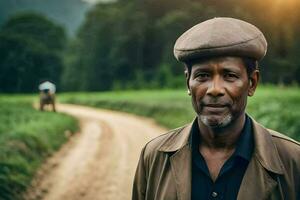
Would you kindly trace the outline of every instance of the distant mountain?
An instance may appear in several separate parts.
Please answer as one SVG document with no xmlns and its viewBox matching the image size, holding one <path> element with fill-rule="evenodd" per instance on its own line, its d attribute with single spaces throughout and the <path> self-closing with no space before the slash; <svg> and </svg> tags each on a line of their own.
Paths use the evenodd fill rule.
<svg viewBox="0 0 300 200">
<path fill-rule="evenodd" d="M 82 22 L 83 22 L 86 11 L 93 5 L 85 1 L 80 0 L 0 0 L 0 26 L 12 15 L 18 12 L 35 11 L 43 14 L 47 16 L 51 19 L 65 27 L 67 31 L 70 35 L 74 35 L 74 34 Z"/>
</svg>

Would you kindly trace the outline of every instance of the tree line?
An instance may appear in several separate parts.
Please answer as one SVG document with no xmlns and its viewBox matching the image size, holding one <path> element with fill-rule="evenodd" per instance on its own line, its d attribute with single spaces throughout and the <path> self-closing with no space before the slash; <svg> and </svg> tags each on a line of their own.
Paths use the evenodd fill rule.
<svg viewBox="0 0 300 200">
<path fill-rule="evenodd" d="M 50 78 L 59 85 L 61 90 L 70 91 L 96 91 L 118 89 L 169 88 L 184 87 L 183 69 L 182 64 L 177 62 L 173 56 L 173 46 L 177 38 L 187 29 L 200 22 L 213 17 L 223 16 L 240 18 L 254 24 L 264 32 L 269 46 L 267 55 L 260 65 L 260 70 L 262 74 L 262 81 L 266 83 L 285 84 L 296 84 L 300 82 L 300 59 L 298 55 L 300 50 L 299 28 L 298 23 L 300 16 L 297 11 L 300 7 L 300 3 L 296 0 L 281 1 L 277 0 L 246 0 L 242 1 L 230 0 L 212 0 L 208 1 L 190 0 L 121 0 L 111 3 L 99 3 L 89 11 L 84 22 L 78 30 L 76 37 L 67 40 L 62 28 L 52 23 L 52 29 L 57 31 L 43 30 L 39 31 L 38 38 L 24 35 L 31 43 L 25 45 L 28 51 L 41 46 L 39 50 L 31 52 L 34 56 L 30 57 L 29 62 L 16 45 L 6 42 L 4 46 L 2 40 L 23 33 L 17 29 L 8 28 L 11 23 L 11 19 L 1 28 L 0 47 L 0 55 L 6 57 L 5 62 L 0 60 L 0 70 L 3 75 L 3 68 L 9 71 L 5 73 L 15 74 L 11 70 L 13 64 L 18 70 L 14 77 L 18 80 L 17 85 L 6 86 L 0 85 L 0 91 L 33 91 L 33 85 L 42 78 Z M 7 49 L 19 56 L 17 60 L 13 59 L 12 53 L 8 53 Z M 24 74 L 24 70 L 28 72 L 28 78 Z M 44 43 L 39 40 L 43 35 Z M 10 62 L 9 58 L 15 61 Z M 6 80 L 6 85 L 10 81 Z"/>
<path fill-rule="evenodd" d="M 44 80 L 51 80 L 59 85 L 63 67 L 63 53 L 66 43 L 66 37 L 64 29 L 61 26 L 57 25 L 45 17 L 41 15 L 33 13 L 26 13 L 11 17 L 1 28 L 0 33 L 0 92 L 4 92 L 23 93 L 36 91 L 39 83 Z"/>
</svg>

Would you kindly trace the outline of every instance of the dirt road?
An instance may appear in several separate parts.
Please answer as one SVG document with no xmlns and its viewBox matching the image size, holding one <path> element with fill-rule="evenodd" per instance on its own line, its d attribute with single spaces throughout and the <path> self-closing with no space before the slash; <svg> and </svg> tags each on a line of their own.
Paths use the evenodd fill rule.
<svg viewBox="0 0 300 200">
<path fill-rule="evenodd" d="M 39 172 L 26 198 L 31 199 L 58 200 L 124 200 L 130 199 L 133 178 L 139 155 L 142 147 L 148 141 L 159 134 L 164 133 L 166 130 L 158 126 L 151 120 L 123 113 L 72 105 L 58 105 L 57 110 L 77 117 L 80 123 L 81 131 L 70 139 L 68 143 L 63 146 L 59 152 L 49 159 Z"/>
</svg>

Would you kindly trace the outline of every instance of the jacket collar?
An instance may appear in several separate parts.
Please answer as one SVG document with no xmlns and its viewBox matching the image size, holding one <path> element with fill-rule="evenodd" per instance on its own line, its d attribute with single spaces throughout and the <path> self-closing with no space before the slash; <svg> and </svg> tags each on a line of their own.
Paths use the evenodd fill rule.
<svg viewBox="0 0 300 200">
<path fill-rule="evenodd" d="M 278 154 L 277 148 L 273 142 L 272 137 L 269 131 L 250 117 L 252 121 L 253 126 L 254 142 L 254 155 L 262 166 L 267 170 L 277 174 L 284 174 L 283 166 L 282 162 Z M 187 145 L 189 145 L 189 139 L 191 131 L 192 125 L 194 123 L 191 123 L 174 131 L 173 135 L 169 139 L 165 141 L 159 149 L 159 151 L 166 152 L 175 152 L 181 149 Z M 197 118 L 192 121 L 194 122 Z"/>
<path fill-rule="evenodd" d="M 159 149 L 159 151 L 166 152 L 175 152 L 183 148 L 184 146 L 189 145 L 189 140 L 193 122 L 198 119 L 196 118 L 195 118 L 192 123 L 186 125 L 175 130 L 170 138 L 163 143 Z"/>
<path fill-rule="evenodd" d="M 277 174 L 283 174 L 284 170 L 282 162 L 279 156 L 277 148 L 273 141 L 271 133 L 264 127 L 252 119 L 253 127 L 253 131 L 255 144 L 254 149 L 254 155 L 263 167 L 269 171 L 270 171 Z"/>
</svg>

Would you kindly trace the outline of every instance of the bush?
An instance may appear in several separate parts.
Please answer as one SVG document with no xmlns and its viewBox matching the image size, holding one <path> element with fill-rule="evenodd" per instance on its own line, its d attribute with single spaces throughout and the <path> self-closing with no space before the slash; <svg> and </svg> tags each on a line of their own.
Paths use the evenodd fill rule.
<svg viewBox="0 0 300 200">
<path fill-rule="evenodd" d="M 77 129 L 77 121 L 71 117 L 61 114 L 49 112 L 41 112 L 33 109 L 30 102 L 22 98 L 15 97 L 11 98 L 4 97 L 0 97 L 0 151 L 0 199 L 21 199 L 21 193 L 25 191 L 36 171 L 43 161 L 60 147 L 67 139 L 64 133 L 67 129 L 73 132 Z"/>
</svg>

